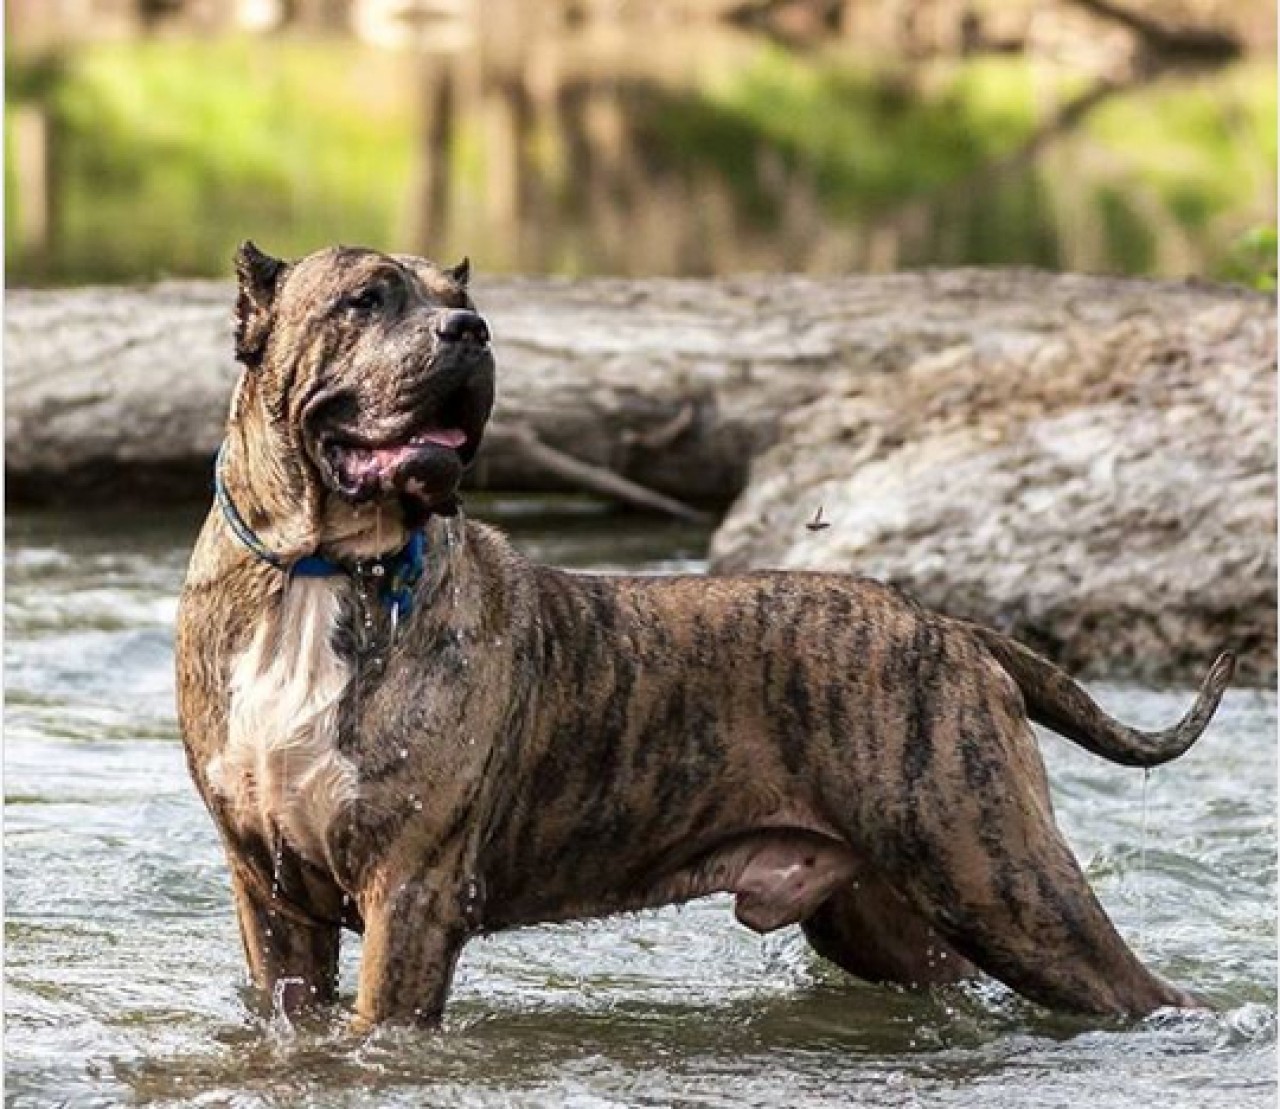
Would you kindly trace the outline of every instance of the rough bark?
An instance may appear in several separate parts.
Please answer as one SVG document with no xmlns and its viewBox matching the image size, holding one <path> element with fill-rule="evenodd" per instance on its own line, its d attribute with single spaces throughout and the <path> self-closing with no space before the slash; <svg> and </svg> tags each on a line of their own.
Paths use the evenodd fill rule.
<svg viewBox="0 0 1280 1109">
<path fill-rule="evenodd" d="M 1263 305 L 1225 290 L 1008 271 L 959 271 L 833 280 L 760 278 L 725 281 L 506 280 L 480 284 L 478 298 L 496 331 L 500 379 L 497 421 L 525 426 L 545 444 L 685 501 L 724 507 L 744 488 L 750 459 L 775 441 L 781 416 L 852 381 L 907 365 L 920 355 L 964 342 L 1017 343 L 1032 351 L 1041 337 L 1059 334 L 1081 311 L 1105 322 L 1148 313 L 1155 321 L 1178 318 L 1193 305 Z M 11 499 L 75 503 L 85 496 L 196 498 L 207 494 L 208 464 L 219 440 L 236 368 L 230 353 L 231 287 L 215 283 L 171 283 L 148 288 L 10 292 L 6 310 L 6 468 Z M 494 435 L 474 475 L 481 487 L 539 490 L 565 484 L 529 458 L 516 435 Z"/>
<path fill-rule="evenodd" d="M 1008 300 L 1000 313 L 975 304 L 972 333 L 953 332 L 900 357 L 893 375 L 866 375 L 789 414 L 773 448 L 755 460 L 749 485 L 716 534 L 711 557 L 717 570 L 754 566 L 854 570 L 901 584 L 926 605 L 1006 629 L 1084 674 L 1166 679 L 1195 677 L 1224 645 L 1240 651 L 1242 679 L 1272 683 L 1276 667 L 1275 326 L 1270 302 L 1201 289 L 1166 296 L 1157 287 L 1115 284 L 1104 299 L 1093 281 L 1066 280 Z M 812 527 L 818 507 L 829 527 Z"/>
<path fill-rule="evenodd" d="M 752 454 L 770 442 L 777 412 L 824 389 L 824 372 L 843 352 L 843 344 L 809 337 L 809 321 L 795 312 L 813 283 L 586 282 L 508 280 L 480 286 L 476 295 L 497 333 L 500 385 L 496 423 L 524 426 L 546 445 L 684 501 L 723 507 L 741 489 Z M 75 503 L 87 496 L 179 499 L 206 496 L 210 461 L 219 441 L 236 368 L 231 358 L 229 286 L 185 282 L 149 288 L 10 293 L 6 314 L 6 466 L 10 497 L 20 502 Z M 488 442 L 472 478 L 481 487 L 525 490 L 564 489 L 567 482 L 529 455 L 518 434 L 499 433 Z"/>
<path fill-rule="evenodd" d="M 1268 299 L 1224 288 L 1016 271 L 955 271 L 832 280 L 760 277 L 723 281 L 510 280 L 481 283 L 476 294 L 496 333 L 500 378 L 497 426 L 473 475 L 484 488 L 562 489 L 572 465 L 549 469 L 524 447 L 530 439 L 686 503 L 723 507 L 741 493 L 712 547 L 716 568 L 769 564 L 857 569 L 899 581 L 931 605 L 1010 628 L 1063 661 L 1095 673 L 1185 676 L 1225 640 L 1243 648 L 1245 676 L 1266 680 L 1275 670 L 1275 328 Z M 78 503 L 89 497 L 204 497 L 235 371 L 229 352 L 229 286 L 205 284 L 9 294 L 6 316 L 6 466 L 11 500 Z M 819 504 L 831 527 L 807 530 Z"/>
</svg>

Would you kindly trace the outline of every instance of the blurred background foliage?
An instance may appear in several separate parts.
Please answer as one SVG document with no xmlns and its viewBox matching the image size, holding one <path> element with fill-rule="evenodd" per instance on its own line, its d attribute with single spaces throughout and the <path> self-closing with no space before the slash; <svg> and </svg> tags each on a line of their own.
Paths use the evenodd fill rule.
<svg viewBox="0 0 1280 1109">
<path fill-rule="evenodd" d="M 23 285 L 226 275 L 233 246 L 246 236 L 289 256 L 335 240 L 450 257 L 469 253 L 485 271 L 694 275 L 782 269 L 826 273 L 974 263 L 1027 263 L 1057 269 L 1213 277 L 1275 287 L 1276 97 L 1273 9 L 1266 0 L 676 0 L 66 0 L 9 0 L 7 16 L 6 249 L 9 281 Z"/>
</svg>

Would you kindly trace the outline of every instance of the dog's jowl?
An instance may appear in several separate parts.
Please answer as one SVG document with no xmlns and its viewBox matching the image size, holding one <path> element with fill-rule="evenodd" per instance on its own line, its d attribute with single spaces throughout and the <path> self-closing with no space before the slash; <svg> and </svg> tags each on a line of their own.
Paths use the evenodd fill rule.
<svg viewBox="0 0 1280 1109">
<path fill-rule="evenodd" d="M 217 469 L 217 497 L 193 556 L 178 623 L 179 706 L 190 770 L 225 843 L 248 964 L 263 993 L 289 1008 L 334 998 L 341 930 L 364 932 L 357 1005 L 360 1022 L 437 1022 L 461 946 L 473 935 L 539 922 L 598 916 L 730 891 L 741 923 L 763 932 L 798 922 L 818 954 L 865 980 L 928 987 L 985 971 L 1049 1006 L 1102 1014 L 1136 1014 L 1197 1001 L 1146 971 L 1114 930 L 1055 825 L 1032 719 L 1115 762 L 1148 767 L 1179 756 L 1203 731 L 1232 672 L 1229 655 L 1217 661 L 1187 718 L 1164 733 L 1139 733 L 1107 717 L 1065 673 L 1000 634 L 925 611 L 894 589 L 856 576 L 773 572 L 721 578 L 579 576 L 527 563 L 495 530 L 462 519 L 456 488 L 480 443 L 495 391 L 488 327 L 467 294 L 467 267 L 337 248 L 286 264 L 245 245 L 239 254 L 236 353 L 243 368 Z"/>
</svg>

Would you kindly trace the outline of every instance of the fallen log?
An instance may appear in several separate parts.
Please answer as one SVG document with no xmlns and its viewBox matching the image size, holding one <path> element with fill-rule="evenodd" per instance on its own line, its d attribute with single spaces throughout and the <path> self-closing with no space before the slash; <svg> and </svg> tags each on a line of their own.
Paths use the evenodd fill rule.
<svg viewBox="0 0 1280 1109">
<path fill-rule="evenodd" d="M 723 508 L 741 488 L 751 454 L 767 441 L 775 412 L 822 389 L 820 369 L 830 354 L 791 336 L 793 321 L 743 319 L 756 300 L 751 292 L 686 283 L 516 281 L 482 284 L 477 295 L 496 332 L 501 390 L 494 423 L 520 433 L 493 435 L 470 478 L 475 487 L 522 491 L 597 488 L 585 475 L 615 475 L 633 491 L 643 486 L 668 500 Z M 231 357 L 230 286 L 210 283 L 170 283 L 147 288 L 12 292 L 6 308 L 6 472 L 10 499 L 17 503 L 73 504 L 97 497 L 147 501 L 204 498 L 237 369 Z M 566 458 L 580 465 L 570 476 Z"/>
<path fill-rule="evenodd" d="M 784 415 L 859 380 L 892 372 L 926 353 L 965 344 L 1013 344 L 1030 352 L 1082 313 L 1103 323 L 1145 315 L 1159 325 L 1213 304 L 1256 315 L 1267 311 L 1264 300 L 1227 289 L 1014 271 L 973 270 L 824 280 L 795 277 L 757 277 L 722 281 L 506 279 L 478 283 L 477 298 L 495 330 L 499 370 L 498 421 L 587 466 L 693 506 L 724 508 L 744 489 L 751 460 L 776 441 Z M 148 287 L 9 292 L 6 307 L 6 474 L 11 502 L 75 504 L 88 497 L 154 501 L 205 498 L 236 369 L 230 353 L 230 285 L 189 281 Z M 479 488 L 539 491 L 579 487 L 561 468 L 530 456 L 525 436 L 509 434 L 486 443 L 472 477 Z"/>
</svg>

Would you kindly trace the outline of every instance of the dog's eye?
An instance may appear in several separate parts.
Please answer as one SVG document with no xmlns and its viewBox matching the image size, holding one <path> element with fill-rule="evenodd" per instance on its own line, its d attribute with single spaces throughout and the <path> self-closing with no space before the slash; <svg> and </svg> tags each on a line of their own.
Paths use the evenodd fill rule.
<svg viewBox="0 0 1280 1109">
<path fill-rule="evenodd" d="M 343 298 L 342 305 L 344 310 L 361 315 L 371 315 L 381 312 L 387 304 L 387 291 L 383 285 L 375 285 Z"/>
</svg>

